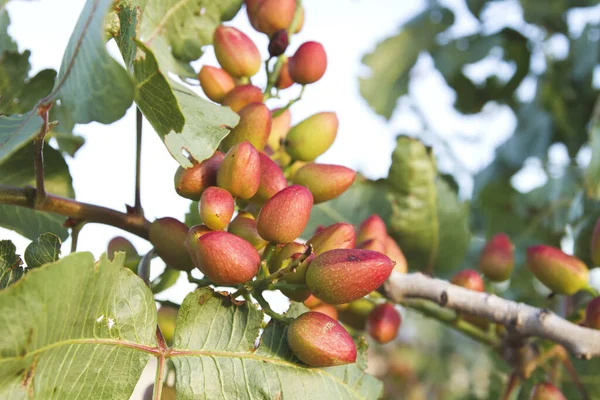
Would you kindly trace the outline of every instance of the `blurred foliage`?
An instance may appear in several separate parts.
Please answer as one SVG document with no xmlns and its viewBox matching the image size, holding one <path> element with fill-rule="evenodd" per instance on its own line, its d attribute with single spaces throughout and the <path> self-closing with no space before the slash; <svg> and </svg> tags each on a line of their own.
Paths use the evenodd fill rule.
<svg viewBox="0 0 600 400">
<path fill-rule="evenodd" d="M 360 93 L 376 113 L 390 120 L 400 99 L 416 105 L 411 85 L 427 70 L 419 63 L 423 59 L 431 59 L 434 71 L 455 94 L 453 111 L 458 117 L 485 118 L 503 106 L 512 110 L 516 123 L 513 132 L 496 148 L 493 160 L 484 168 L 472 173 L 473 188 L 469 202 L 461 202 L 457 196 L 459 189 L 451 175 L 437 171 L 434 153 L 439 148 L 430 149 L 418 139 L 435 137 L 452 152 L 451 141 L 460 139 L 435 132 L 423 113 L 416 109 L 424 124 L 417 138 L 399 137 L 386 187 L 391 206 L 388 228 L 405 252 L 411 269 L 425 270 L 434 258 L 434 274 L 446 277 L 460 268 L 475 268 L 481 250 L 487 239 L 500 231 L 509 234 L 515 245 L 515 269 L 510 282 L 487 287 L 500 296 L 540 307 L 546 307 L 545 291 L 525 267 L 525 251 L 528 246 L 542 243 L 570 250 L 592 268 L 589 249 L 592 230 L 600 212 L 600 43 L 599 2 L 590 0 L 518 1 L 494 0 L 465 0 L 465 7 L 444 8 L 435 1 L 428 2 L 425 9 L 403 24 L 395 35 L 381 41 L 362 61 L 370 70 L 360 81 Z M 501 398 L 511 370 L 494 351 L 480 351 L 445 327 L 412 317 L 403 324 L 420 333 L 378 356 L 385 367 L 386 399 L 470 399 Z M 575 360 L 575 365 L 591 398 L 600 398 L 599 362 Z M 528 191 L 520 191 L 514 177 L 533 165 L 543 174 L 542 184 Z M 549 362 L 549 367 L 560 370 L 558 383 L 568 399 L 579 398 L 580 394 L 564 369 Z M 526 399 L 533 384 L 549 377 L 547 370 L 539 369 L 511 398 Z M 556 166 L 549 154 L 552 145 L 566 149 L 568 162 Z M 494 68 L 484 77 L 472 73 L 476 67 L 490 61 L 508 68 Z M 476 20 L 475 28 L 459 34 L 454 21 Z M 569 299 L 554 302 L 554 311 L 563 315 L 574 303 Z M 508 10 L 513 13 L 520 7 L 522 20 L 506 22 L 503 13 Z M 571 16 L 596 15 L 587 23 Z M 451 161 L 460 160 L 464 155 L 455 154 Z M 467 10 L 473 15 L 456 15 Z"/>
</svg>

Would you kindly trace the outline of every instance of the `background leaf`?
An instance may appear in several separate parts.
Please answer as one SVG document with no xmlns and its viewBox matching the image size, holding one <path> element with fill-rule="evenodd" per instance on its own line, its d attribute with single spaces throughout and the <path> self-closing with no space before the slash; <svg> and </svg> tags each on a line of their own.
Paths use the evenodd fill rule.
<svg viewBox="0 0 600 400">
<path fill-rule="evenodd" d="M 23 264 L 21 258 L 16 253 L 16 246 L 9 240 L 2 240 L 0 243 L 0 290 L 6 288 L 20 279 L 21 279 L 24 274 Z"/>
<path fill-rule="evenodd" d="M 183 302 L 179 311 L 174 339 L 174 346 L 180 354 L 172 359 L 176 370 L 176 387 L 178 398 L 184 399 L 275 398 L 295 399 L 318 398 L 377 399 L 381 391 L 381 383 L 364 372 L 365 365 L 363 357 L 357 364 L 323 369 L 307 368 L 294 359 L 286 343 L 286 327 L 270 322 L 264 332 L 258 349 L 255 344 L 263 318 L 263 313 L 247 303 L 236 305 L 229 298 L 214 293 L 209 289 L 200 289 L 189 294 Z M 361 358 L 365 349 L 361 347 Z"/>
<path fill-rule="evenodd" d="M 55 263 L 30 271 L 19 283 L 0 292 L 0 313 L 6 323 L 0 324 L 0 377 L 0 397 L 13 399 L 38 398 L 48 399 L 103 398 L 109 392 L 112 399 L 128 399 L 150 355 L 132 347 L 131 344 L 155 346 L 156 310 L 151 292 L 138 277 L 122 266 L 124 257 L 120 256 L 110 263 L 104 255 L 97 264 L 90 253 L 74 253 Z"/>
<path fill-rule="evenodd" d="M 61 241 L 59 237 L 51 233 L 44 233 L 30 244 L 26 249 L 24 255 L 25 260 L 29 269 L 37 268 L 45 264 L 54 262 L 58 260 L 61 252 Z"/>
<path fill-rule="evenodd" d="M 68 231 L 63 225 L 66 217 L 46 212 L 36 211 L 28 208 L 10 205 L 0 205 L 0 226 L 11 229 L 33 241 L 46 232 L 50 232 L 58 236 L 62 241 L 68 237 Z M 8 159 L 0 164 L 0 184 L 21 187 L 28 185 L 35 186 L 35 172 L 32 160 L 33 150 L 33 145 L 28 145 L 14 154 Z M 45 187 L 48 192 L 59 196 L 73 198 L 75 194 L 72 185 L 72 180 L 68 170 L 68 166 L 60 153 L 49 146 L 44 146 Z"/>
</svg>

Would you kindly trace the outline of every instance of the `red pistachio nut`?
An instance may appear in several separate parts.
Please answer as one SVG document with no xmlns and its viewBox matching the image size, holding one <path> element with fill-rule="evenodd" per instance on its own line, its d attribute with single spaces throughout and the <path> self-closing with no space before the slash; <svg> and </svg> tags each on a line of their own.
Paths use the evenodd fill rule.
<svg viewBox="0 0 600 400">
<path fill-rule="evenodd" d="M 557 387 L 550 383 L 539 383 L 534 386 L 530 394 L 529 400 L 568 400 L 563 394 Z"/>
<path fill-rule="evenodd" d="M 312 41 L 304 43 L 298 48 L 293 56 L 289 58 L 289 73 L 293 81 L 302 84 L 310 84 L 319 80 L 325 73 L 327 66 L 327 57 L 324 48 L 320 43 Z"/>
<path fill-rule="evenodd" d="M 474 270 L 470 269 L 466 269 L 455 274 L 451 281 L 452 284 L 471 290 L 481 292 L 485 291 L 485 285 L 483 280 L 478 272 Z"/>
<path fill-rule="evenodd" d="M 233 112 L 238 112 L 250 104 L 255 103 L 259 103 L 263 101 L 263 94 L 260 88 L 257 87 L 250 84 L 237 86 L 226 95 L 222 101 L 222 105 L 230 107 Z"/>
<path fill-rule="evenodd" d="M 354 248 L 355 242 L 355 233 L 354 228 L 351 224 L 345 223 L 335 223 L 318 231 L 313 237 L 309 239 L 307 243 L 313 246 L 313 250 L 316 255 L 318 255 L 333 249 L 349 249 Z"/>
<path fill-rule="evenodd" d="M 235 209 L 235 205 L 233 197 L 227 190 L 214 186 L 213 186 L 206 189 L 203 193 L 199 203 L 199 214 L 202 221 L 207 227 L 213 230 L 222 230 L 228 225 L 233 215 Z"/>
<path fill-rule="evenodd" d="M 256 74 L 260 68 L 261 64 L 261 57 L 258 49 L 251 39 L 245 34 L 234 27 L 221 25 L 214 31 L 213 42 L 216 57 L 220 65 L 233 77 L 250 77 Z"/>
<path fill-rule="evenodd" d="M 224 70 L 220 68 L 205 65 L 201 69 L 198 75 L 201 88 L 207 97 L 211 100 L 218 103 L 222 102 L 226 95 L 235 88 L 235 83 L 232 77 Z"/>
<path fill-rule="evenodd" d="M 226 152 L 234 145 L 242 142 L 246 140 L 250 142 L 257 150 L 261 150 L 266 146 L 271 129 L 272 120 L 270 111 L 264 103 L 251 103 L 239 111 L 240 120 L 230 133 L 221 141 L 220 146 L 221 150 Z"/>
<path fill-rule="evenodd" d="M 260 235 L 266 240 L 273 243 L 288 243 L 293 241 L 300 236 L 307 224 L 309 219 L 313 201 L 312 195 L 309 190 L 304 187 L 296 185 L 292 185 L 283 189 L 268 200 L 261 209 L 257 218 L 257 228 Z"/>
<path fill-rule="evenodd" d="M 286 58 L 283 62 L 281 67 L 280 72 L 275 84 L 276 88 L 280 90 L 287 89 L 295 83 L 290 76 L 289 71 L 289 59 Z"/>
<path fill-rule="evenodd" d="M 392 304 L 388 303 L 384 303 L 375 307 L 368 316 L 367 321 L 367 330 L 370 336 L 378 342 L 378 343 L 383 344 L 387 343 L 395 339 L 401 324 L 401 316 Z"/>
<path fill-rule="evenodd" d="M 507 235 L 503 233 L 499 233 L 492 238 L 486 245 L 481 254 L 479 260 L 479 269 L 489 280 L 496 282 L 501 282 L 510 278 L 514 265 L 514 247 Z"/>
<path fill-rule="evenodd" d="M 281 147 L 281 145 L 291 126 L 291 114 L 288 108 L 280 113 L 282 114 L 276 115 L 279 111 L 279 109 L 274 109 L 272 112 L 272 122 L 271 129 L 268 140 L 267 144 L 271 150 L 276 151 Z"/>
<path fill-rule="evenodd" d="M 225 285 L 233 285 L 243 283 L 252 279 L 258 272 L 261 260 L 260 256 L 254 247 L 248 242 L 237 236 L 227 232 L 221 231 L 215 231 L 204 234 L 198 239 L 196 251 L 198 263 L 198 267 L 205 276 L 216 284 Z"/>
<path fill-rule="evenodd" d="M 303 301 L 303 303 L 307 308 L 311 309 L 322 303 L 321 300 L 317 299 L 314 295 L 311 294 L 307 299 Z"/>
<path fill-rule="evenodd" d="M 306 282 L 310 291 L 321 300 L 332 305 L 347 303 L 365 296 L 383 284 L 390 274 L 393 268 L 393 262 L 385 255 L 375 251 L 356 249 L 337 249 L 328 251 L 319 255 L 311 262 L 306 275 Z"/>
<path fill-rule="evenodd" d="M 253 28 L 260 32 L 264 33 L 270 36 L 281 30 L 287 30 L 290 26 L 294 17 L 296 6 L 296 0 L 245 0 L 248 17 Z"/>
<path fill-rule="evenodd" d="M 222 188 L 230 192 L 233 197 L 241 199 L 248 199 L 255 195 L 258 190 L 260 183 L 260 158 L 258 152 L 250 142 L 244 141 L 233 146 L 227 153 L 217 172 L 217 185 Z"/>
<path fill-rule="evenodd" d="M 527 248 L 527 266 L 536 277 L 546 286 L 555 293 L 560 294 L 571 295 L 588 286 L 588 280 L 589 272 L 587 266 L 582 261 L 575 257 L 566 254 L 557 248 L 545 245 L 538 245 Z"/>
<path fill-rule="evenodd" d="M 224 157 L 223 152 L 217 151 L 209 158 L 199 163 L 194 164 L 191 168 L 187 169 L 180 166 L 175 173 L 174 183 L 176 192 L 181 196 L 195 201 L 199 200 L 203 191 L 208 187 L 216 185 L 216 178 L 219 167 Z"/>
<path fill-rule="evenodd" d="M 387 236 L 387 229 L 384 221 L 377 214 L 373 214 L 364 220 L 359 226 L 357 230 L 357 242 L 363 242 L 367 240 L 373 239 L 377 239 L 383 243 L 385 243 Z"/>
<path fill-rule="evenodd" d="M 173 218 L 165 217 L 156 220 L 151 223 L 149 231 L 149 239 L 157 253 L 169 267 L 179 270 L 189 271 L 195 267 L 186 248 L 187 236 L 189 229 L 185 224 Z"/>
<path fill-rule="evenodd" d="M 327 164 L 308 163 L 299 169 L 295 174 L 293 178 L 293 183 L 305 186 L 310 190 L 313 195 L 315 204 L 321 203 L 336 198 L 347 190 L 352 184 L 356 177 L 356 172 L 343 166 Z"/>
<path fill-rule="evenodd" d="M 267 244 L 267 242 L 259 236 L 256 226 L 256 222 L 254 218 L 246 216 L 247 213 L 240 213 L 232 220 L 228 227 L 228 232 L 229 232 L 247 241 L 257 250 L 264 248 Z"/>
<path fill-rule="evenodd" d="M 317 367 L 323 367 L 347 364 L 355 362 L 357 353 L 355 345 L 351 337 L 348 333 L 337 321 L 322 313 L 310 311 L 301 315 L 290 323 L 287 333 L 287 338 L 289 346 L 296 357 L 301 361 L 310 366 Z"/>
<path fill-rule="evenodd" d="M 196 254 L 197 242 L 200 237 L 205 234 L 213 231 L 206 226 L 201 224 L 199 225 L 195 225 L 190 228 L 187 235 L 186 242 L 186 247 L 195 267 L 198 267 L 198 262 Z"/>
<path fill-rule="evenodd" d="M 395 240 L 391 236 L 387 236 L 384 243 L 385 247 L 385 253 L 395 264 L 393 270 L 400 273 L 407 273 L 408 269 L 408 266 L 406 258 L 398 245 Z"/>
<path fill-rule="evenodd" d="M 337 134 L 338 126 L 338 119 L 335 113 L 331 112 L 322 112 L 311 116 L 291 128 L 286 137 L 285 146 L 286 151 L 294 160 L 307 161 L 313 161 L 330 147 L 334 141 Z"/>
<path fill-rule="evenodd" d="M 252 202 L 258 204 L 263 204 L 265 203 L 276 194 L 287 187 L 287 181 L 282 171 L 274 161 L 264 153 L 259 153 L 260 161 L 260 182 L 258 190 L 254 196 L 249 200 Z"/>
</svg>

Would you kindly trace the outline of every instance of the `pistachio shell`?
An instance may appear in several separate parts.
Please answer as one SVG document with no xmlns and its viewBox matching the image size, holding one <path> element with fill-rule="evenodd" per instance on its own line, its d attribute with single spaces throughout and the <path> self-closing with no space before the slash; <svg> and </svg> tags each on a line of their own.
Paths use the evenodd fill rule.
<svg viewBox="0 0 600 400">
<path fill-rule="evenodd" d="M 304 85 L 316 82 L 324 75 L 327 67 L 327 57 L 324 48 L 320 43 L 312 41 L 304 43 L 298 48 L 293 56 L 289 60 L 289 73 L 293 81 Z"/>
<path fill-rule="evenodd" d="M 401 322 L 401 316 L 392 304 L 388 303 L 377 305 L 370 313 L 367 320 L 367 330 L 370 336 L 379 343 L 382 344 L 388 343 L 396 338 Z"/>
<path fill-rule="evenodd" d="M 336 223 L 320 230 L 313 237 L 306 242 L 313 246 L 314 253 L 318 255 L 330 250 L 337 249 L 345 249 L 354 248 L 355 242 L 355 233 L 354 228 L 351 224 L 345 223 Z"/>
<path fill-rule="evenodd" d="M 259 103 L 263 101 L 263 94 L 260 88 L 257 87 L 250 84 L 237 86 L 226 95 L 222 101 L 222 105 L 230 107 L 233 112 L 238 112 L 250 104 L 255 103 Z"/>
<path fill-rule="evenodd" d="M 292 185 L 283 189 L 266 202 L 259 212 L 257 219 L 257 228 L 260 235 L 266 240 L 273 243 L 288 243 L 293 241 L 300 236 L 308 222 L 313 202 L 311 193 L 304 187 L 296 185 Z"/>
<path fill-rule="evenodd" d="M 257 193 L 249 200 L 252 202 L 258 204 L 263 204 L 265 203 L 276 194 L 287 187 L 287 181 L 282 171 L 274 161 L 264 153 L 259 153 L 260 163 L 260 183 Z"/>
<path fill-rule="evenodd" d="M 189 271 L 195 267 L 186 248 L 187 235 L 189 230 L 187 226 L 174 218 L 166 217 L 155 220 L 150 226 L 149 233 L 149 239 L 157 253 L 169 267 L 179 270 Z"/>
<path fill-rule="evenodd" d="M 256 74 L 260 68 L 261 64 L 261 57 L 258 49 L 251 39 L 246 35 L 234 27 L 221 25 L 214 31 L 213 42 L 216 57 L 220 65 L 231 75 L 235 77 L 250 77 Z"/>
<path fill-rule="evenodd" d="M 321 203 L 336 198 L 347 190 L 355 180 L 356 172 L 348 168 L 338 165 L 309 163 L 299 169 L 295 174 L 292 181 L 293 183 L 305 186 L 310 190 L 313 195 L 315 204 Z"/>
<path fill-rule="evenodd" d="M 325 152 L 333 143 L 337 134 L 338 126 L 338 120 L 336 114 L 332 112 L 322 112 L 311 116 L 291 128 L 286 137 L 285 146 L 286 151 L 294 160 L 307 161 L 312 161 Z"/>
<path fill-rule="evenodd" d="M 250 103 L 239 111 L 240 120 L 230 133 L 221 141 L 220 145 L 221 151 L 228 151 L 234 145 L 242 142 L 246 140 L 250 142 L 257 150 L 262 150 L 266 145 L 271 129 L 272 122 L 271 113 L 265 104 L 261 103 Z"/>
<path fill-rule="evenodd" d="M 260 183 L 260 159 L 258 151 L 249 142 L 245 141 L 233 146 L 227 153 L 217 172 L 217 185 L 222 188 L 230 192 L 233 197 L 243 199 L 248 199 L 255 195 L 258 190 Z"/>
<path fill-rule="evenodd" d="M 479 261 L 479 269 L 489 280 L 496 282 L 501 282 L 510 278 L 514 265 L 514 247 L 509 238 L 506 234 L 501 233 L 496 235 L 487 243 L 480 256 Z"/>
<path fill-rule="evenodd" d="M 201 88 L 207 97 L 214 102 L 220 103 L 230 91 L 234 89 L 235 83 L 232 77 L 224 70 L 220 68 L 205 65 L 201 69 L 198 75 Z"/>
<path fill-rule="evenodd" d="M 532 272 L 541 282 L 555 293 L 560 294 L 571 295 L 588 286 L 588 278 L 589 274 L 587 266 L 583 262 L 577 258 L 566 254 L 557 248 L 545 245 L 538 245 L 527 248 L 527 266 Z"/>
<path fill-rule="evenodd" d="M 199 203 L 199 214 L 202 221 L 207 227 L 213 230 L 222 230 L 228 225 L 233 215 L 235 207 L 234 199 L 227 190 L 214 186 L 213 186 L 206 189 L 203 193 Z"/>
<path fill-rule="evenodd" d="M 211 157 L 199 163 L 194 164 L 191 168 L 185 169 L 181 166 L 177 169 L 174 180 L 175 190 L 181 196 L 196 201 L 200 199 L 202 193 L 207 187 L 216 185 L 216 178 L 219 167 L 224 157 L 223 152 L 217 151 Z"/>
</svg>

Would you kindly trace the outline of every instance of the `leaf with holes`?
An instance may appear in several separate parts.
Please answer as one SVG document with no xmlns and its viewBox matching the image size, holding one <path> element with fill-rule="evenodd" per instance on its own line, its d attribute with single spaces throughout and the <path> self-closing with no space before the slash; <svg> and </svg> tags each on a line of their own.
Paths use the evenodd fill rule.
<svg viewBox="0 0 600 400">
<path fill-rule="evenodd" d="M 28 208 L 12 205 L 0 204 L 0 226 L 11 229 L 33 241 L 46 232 L 50 232 L 58 236 L 62 241 L 68 237 L 68 231 L 63 225 L 65 217 L 52 213 L 36 211 Z M 30 185 L 35 186 L 35 171 L 32 161 L 33 145 L 28 145 L 18 151 L 5 161 L 0 163 L 0 185 L 6 185 L 20 187 Z M 61 154 L 49 146 L 45 146 L 44 150 L 45 178 L 45 187 L 48 192 L 59 196 L 72 198 L 75 196 L 67 164 Z"/>
<path fill-rule="evenodd" d="M 54 262 L 58 260 L 61 252 L 61 241 L 59 237 L 51 233 L 44 233 L 29 245 L 27 247 L 24 254 L 25 261 L 29 269 L 36 268 L 48 263 Z"/>
<path fill-rule="evenodd" d="M 0 243 L 0 290 L 6 288 L 20 279 L 21 279 L 24 274 L 23 264 L 21 258 L 16 253 L 16 246 L 9 240 L 2 240 Z"/>
<path fill-rule="evenodd" d="M 215 293 L 210 289 L 201 289 L 189 294 L 183 302 L 177 318 L 172 357 L 176 372 L 176 388 L 178 399 L 280 398 L 289 399 L 323 398 L 376 399 L 381 395 L 382 386 L 380 382 L 364 372 L 366 366 L 364 342 L 359 345 L 360 356 L 357 363 L 344 366 L 325 368 L 308 368 L 295 359 L 286 342 L 286 325 L 270 322 L 265 329 L 257 348 L 256 344 L 264 315 L 253 304 L 244 303 L 238 306 L 229 298 Z"/>
<path fill-rule="evenodd" d="M 156 310 L 152 295 L 141 279 L 123 266 L 124 255 L 118 255 L 113 263 L 104 256 L 96 263 L 90 253 L 74 253 L 56 262 L 28 272 L 19 282 L 0 292 L 0 314 L 7 323 L 0 324 L 0 398 L 14 399 L 37 398 L 43 399 L 58 398 L 65 400 L 80 398 L 97 398 L 128 399 L 150 357 L 150 353 L 140 350 L 156 347 Z"/>
</svg>

